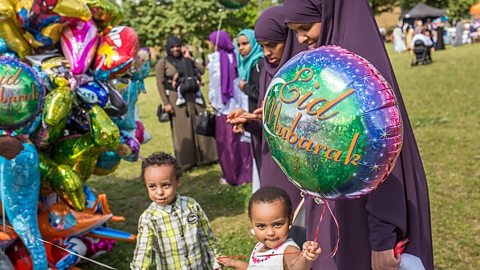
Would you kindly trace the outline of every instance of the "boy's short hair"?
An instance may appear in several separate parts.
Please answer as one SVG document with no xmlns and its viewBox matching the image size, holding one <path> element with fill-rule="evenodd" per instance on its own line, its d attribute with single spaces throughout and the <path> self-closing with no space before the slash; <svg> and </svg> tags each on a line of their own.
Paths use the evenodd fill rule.
<svg viewBox="0 0 480 270">
<path fill-rule="evenodd" d="M 171 166 L 174 168 L 176 176 L 177 179 L 181 177 L 182 173 L 181 171 L 181 167 L 177 160 L 171 155 L 164 152 L 157 152 L 152 154 L 142 161 L 142 168 L 141 177 L 142 181 L 146 181 L 144 176 L 146 168 L 153 166 Z"/>
<path fill-rule="evenodd" d="M 278 200 L 283 202 L 287 217 L 290 218 L 292 213 L 292 207 L 291 200 L 289 196 L 283 189 L 273 186 L 265 186 L 260 188 L 251 196 L 248 207 L 248 215 L 251 220 L 251 216 L 252 204 L 260 202 L 268 203 L 272 203 Z"/>
</svg>

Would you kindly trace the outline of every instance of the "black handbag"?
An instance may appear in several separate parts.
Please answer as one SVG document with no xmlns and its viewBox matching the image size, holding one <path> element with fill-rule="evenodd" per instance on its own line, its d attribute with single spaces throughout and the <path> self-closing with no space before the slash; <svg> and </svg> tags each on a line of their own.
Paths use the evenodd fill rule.
<svg viewBox="0 0 480 270">
<path fill-rule="evenodd" d="M 196 133 L 200 135 L 206 136 L 215 137 L 215 115 L 209 111 L 205 110 L 204 112 L 199 113 L 196 119 Z"/>
<path fill-rule="evenodd" d="M 164 108 L 163 108 L 162 104 L 160 104 L 157 109 L 157 117 L 160 123 L 161 122 L 169 122 L 171 120 L 170 117 L 169 113 L 165 112 Z"/>
</svg>

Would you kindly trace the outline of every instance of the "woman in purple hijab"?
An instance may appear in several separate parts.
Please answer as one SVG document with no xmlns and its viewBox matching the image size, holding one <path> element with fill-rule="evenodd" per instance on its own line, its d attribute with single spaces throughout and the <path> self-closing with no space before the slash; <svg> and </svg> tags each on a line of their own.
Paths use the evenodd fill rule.
<svg viewBox="0 0 480 270">
<path fill-rule="evenodd" d="M 222 183 L 227 182 L 232 185 L 239 185 L 252 181 L 252 155 L 249 142 L 243 142 L 240 135 L 234 134 L 231 126 L 226 123 L 226 117 L 233 109 L 241 107 L 248 108 L 248 97 L 239 91 L 238 87 L 239 81 L 236 70 L 236 60 L 233 43 L 228 33 L 223 30 L 212 32 L 209 36 L 213 52 L 209 56 L 209 61 L 208 65 L 209 73 L 209 99 L 216 113 L 216 122 L 215 137 L 217 146 L 218 158 L 223 174 Z"/>
<path fill-rule="evenodd" d="M 433 259 L 428 191 L 425 173 L 413 132 L 393 70 L 371 10 L 367 0 L 285 0 L 286 22 L 291 30 L 295 31 L 299 42 L 313 48 L 324 45 L 338 45 L 365 58 L 379 70 L 392 87 L 395 93 L 404 124 L 404 141 L 402 151 L 390 176 L 378 189 L 359 199 L 332 202 L 333 212 L 338 220 L 340 240 L 338 252 L 335 257 L 317 260 L 314 269 L 426 269 L 433 269 Z M 337 240 L 337 228 L 331 217 L 327 215 L 320 226 L 319 238 L 320 244 L 326 254 L 331 251 Z M 313 239 L 323 209 L 310 198 L 305 201 L 305 209 L 307 229 L 307 239 Z M 394 257 L 393 250 L 397 242 L 407 237 L 411 239 L 402 257 Z"/>
<path fill-rule="evenodd" d="M 294 32 L 289 30 L 287 26 L 284 22 L 285 18 L 282 6 L 275 6 L 267 9 L 260 15 L 255 24 L 255 38 L 262 47 L 265 59 L 263 68 L 260 74 L 259 97 L 258 107 L 261 107 L 267 88 L 276 72 L 292 57 L 307 48 L 296 41 Z M 275 186 L 280 187 L 286 191 L 292 200 L 293 210 L 297 207 L 301 199 L 300 192 L 287 178 L 272 158 L 266 141 L 263 136 L 262 126 L 260 121 L 252 121 L 245 125 L 245 129 L 251 133 L 255 152 L 258 158 L 257 162 L 259 165 L 260 186 Z M 248 115 L 244 110 L 240 111 L 236 110 L 233 114 L 229 115 L 229 119 L 233 119 L 242 115 Z"/>
</svg>

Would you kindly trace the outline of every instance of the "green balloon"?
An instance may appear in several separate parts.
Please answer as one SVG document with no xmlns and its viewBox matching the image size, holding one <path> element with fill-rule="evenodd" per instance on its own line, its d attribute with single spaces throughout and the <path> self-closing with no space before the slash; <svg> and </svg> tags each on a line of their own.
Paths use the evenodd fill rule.
<svg viewBox="0 0 480 270">
<path fill-rule="evenodd" d="M 226 8 L 231 9 L 239 9 L 244 7 L 248 4 L 249 0 L 218 0 L 218 2 Z"/>
<path fill-rule="evenodd" d="M 0 57 L 0 129 L 9 130 L 14 130 L 26 125 L 35 119 L 36 115 L 41 111 L 43 104 L 45 94 L 45 90 L 36 72 L 29 66 L 15 59 L 7 57 Z"/>
</svg>

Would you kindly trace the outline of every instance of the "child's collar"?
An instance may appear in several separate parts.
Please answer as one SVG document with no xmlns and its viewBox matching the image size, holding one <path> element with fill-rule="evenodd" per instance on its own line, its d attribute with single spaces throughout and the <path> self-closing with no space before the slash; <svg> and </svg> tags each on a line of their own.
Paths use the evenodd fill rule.
<svg viewBox="0 0 480 270">
<path fill-rule="evenodd" d="M 176 193 L 174 200 L 169 204 L 164 206 L 159 205 L 155 203 L 156 206 L 160 208 L 160 209 L 169 213 L 169 214 L 171 213 L 174 206 L 178 208 L 180 208 L 180 197 L 179 193 Z"/>
</svg>

